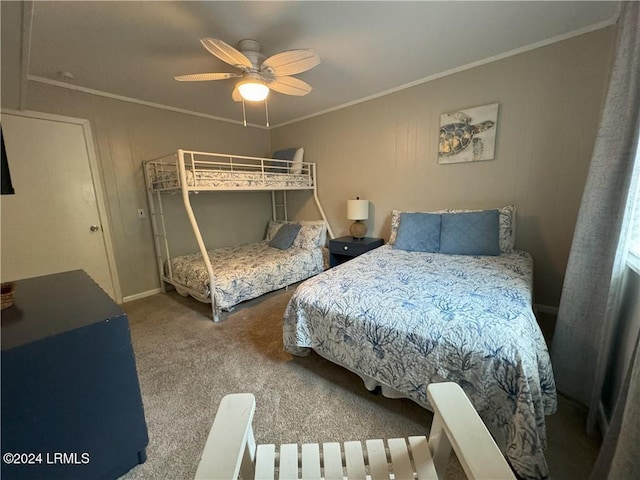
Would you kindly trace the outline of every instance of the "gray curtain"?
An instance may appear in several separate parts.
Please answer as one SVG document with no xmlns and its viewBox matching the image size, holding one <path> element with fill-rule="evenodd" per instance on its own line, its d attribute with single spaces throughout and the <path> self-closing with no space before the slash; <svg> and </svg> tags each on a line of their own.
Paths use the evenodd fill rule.
<svg viewBox="0 0 640 480">
<path fill-rule="evenodd" d="M 609 352 L 610 339 L 614 330 L 621 282 L 625 266 L 626 245 L 631 218 L 631 203 L 628 196 L 637 179 L 635 154 L 638 142 L 640 102 L 640 53 L 639 2 L 622 2 L 615 56 L 609 87 L 580 209 L 569 258 L 551 351 L 553 367 L 558 390 L 589 406 L 588 430 L 592 429 L 595 423 Z"/>
<path fill-rule="evenodd" d="M 638 352 L 640 345 L 640 337 L 638 337 L 630 365 L 606 435 L 598 458 L 591 475 L 591 480 L 612 479 L 636 479 L 640 477 L 640 358 Z"/>
</svg>

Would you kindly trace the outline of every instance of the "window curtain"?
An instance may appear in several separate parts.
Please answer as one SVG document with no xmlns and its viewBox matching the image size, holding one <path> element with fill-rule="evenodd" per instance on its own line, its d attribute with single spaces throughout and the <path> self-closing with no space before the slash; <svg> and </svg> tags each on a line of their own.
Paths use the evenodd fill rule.
<svg viewBox="0 0 640 480">
<path fill-rule="evenodd" d="M 589 480 L 616 479 L 636 479 L 640 477 L 640 356 L 638 351 L 640 347 L 640 342 L 637 341 L 629 368 L 605 438 L 599 455 Z"/>
<path fill-rule="evenodd" d="M 596 422 L 610 350 L 610 341 L 615 330 L 620 288 L 625 265 L 631 219 L 632 199 L 630 194 L 637 186 L 640 166 L 636 158 L 639 131 L 640 93 L 640 2 L 621 2 L 621 7 L 613 69 L 579 213 L 569 258 L 551 351 L 553 367 L 558 390 L 590 407 L 586 429 L 592 431 Z M 637 426 L 638 402 L 638 370 L 630 371 L 640 362 L 634 357 L 629 368 L 628 378 L 615 409 L 618 416 L 634 411 Z M 621 425 L 611 421 L 608 434 L 622 440 Z M 602 455 L 594 475 L 609 471 L 608 461 Z M 624 446 L 616 440 L 617 450 L 628 448 L 638 451 L 637 444 Z M 631 395 L 631 386 L 637 390 Z M 636 466 L 640 460 L 636 455 Z"/>
</svg>

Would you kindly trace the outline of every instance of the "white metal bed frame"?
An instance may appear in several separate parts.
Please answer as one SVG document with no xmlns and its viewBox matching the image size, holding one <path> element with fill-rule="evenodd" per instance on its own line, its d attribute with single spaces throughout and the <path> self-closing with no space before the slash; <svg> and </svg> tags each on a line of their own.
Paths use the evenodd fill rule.
<svg viewBox="0 0 640 480">
<path fill-rule="evenodd" d="M 174 153 L 158 158 L 144 161 L 143 166 L 156 253 L 157 265 L 162 291 L 166 291 L 165 282 L 205 303 L 211 303 L 213 321 L 220 322 L 220 309 L 216 306 L 214 273 L 201 232 L 190 201 L 190 193 L 214 191 L 271 191 L 272 219 L 277 221 L 279 209 L 282 214 L 282 220 L 287 220 L 286 190 L 312 190 L 316 205 L 326 225 L 329 238 L 335 238 L 320 202 L 317 191 L 316 163 L 302 162 L 300 173 L 290 174 L 293 161 L 256 157 L 193 151 L 180 149 Z M 174 280 L 169 260 L 170 256 L 169 242 L 162 200 L 162 193 L 181 191 L 186 212 L 209 276 L 209 297 Z M 203 180 L 207 173 L 223 172 L 228 178 L 217 185 L 210 185 Z M 234 184 L 234 175 L 241 179 L 248 174 L 252 175 L 251 184 L 245 186 Z M 278 180 L 285 180 L 288 175 L 293 175 L 298 181 L 288 185 L 277 184 Z M 281 192 L 281 203 L 278 203 L 276 192 Z M 166 260 L 168 275 L 163 271 Z"/>
</svg>

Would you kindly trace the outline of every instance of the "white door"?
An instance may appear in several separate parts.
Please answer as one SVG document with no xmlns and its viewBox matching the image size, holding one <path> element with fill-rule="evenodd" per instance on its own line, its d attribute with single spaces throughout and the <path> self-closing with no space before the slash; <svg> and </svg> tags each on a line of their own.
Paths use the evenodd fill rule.
<svg viewBox="0 0 640 480">
<path fill-rule="evenodd" d="M 0 200 L 1 216 L 1 253 L 0 274 L 3 281 L 25 278 L 78 269 L 84 269 L 114 300 L 119 301 L 119 290 L 109 257 L 98 202 L 92 173 L 93 144 L 88 145 L 85 129 L 89 123 L 85 121 L 72 122 L 56 120 L 52 115 L 45 118 L 2 113 L 1 123 L 15 195 L 3 195 Z"/>
</svg>

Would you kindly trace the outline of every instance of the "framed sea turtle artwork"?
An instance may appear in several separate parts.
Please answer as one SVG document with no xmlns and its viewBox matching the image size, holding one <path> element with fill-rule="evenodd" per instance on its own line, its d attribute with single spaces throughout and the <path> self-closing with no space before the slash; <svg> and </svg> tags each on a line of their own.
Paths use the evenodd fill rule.
<svg viewBox="0 0 640 480">
<path fill-rule="evenodd" d="M 445 113 L 440 116 L 440 123 L 438 163 L 445 164 L 490 160 L 494 158 L 498 111 L 499 104 L 495 103 L 457 111 Z"/>
</svg>

